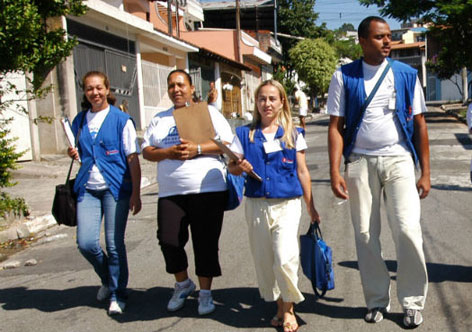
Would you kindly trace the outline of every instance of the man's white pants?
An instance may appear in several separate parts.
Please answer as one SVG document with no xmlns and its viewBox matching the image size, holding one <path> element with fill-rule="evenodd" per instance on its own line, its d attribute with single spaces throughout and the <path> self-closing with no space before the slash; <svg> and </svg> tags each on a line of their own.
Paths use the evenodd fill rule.
<svg viewBox="0 0 472 332">
<path fill-rule="evenodd" d="M 254 262 L 260 293 L 264 301 L 275 301 L 280 297 L 286 302 L 298 303 L 305 300 L 297 286 L 298 280 L 299 258 L 298 230 L 301 213 L 301 198 L 282 199 L 246 198 L 245 209 L 250 246 Z"/>
<path fill-rule="evenodd" d="M 396 247 L 397 263 L 397 295 L 400 303 L 404 309 L 423 309 L 427 292 L 428 280 L 423 248 L 423 242 L 420 221 L 420 205 L 419 196 L 416 186 L 414 163 L 410 155 L 400 156 L 371 156 L 354 154 L 348 159 L 352 162 L 347 164 L 345 174 L 349 195 L 352 222 L 354 227 L 358 261 L 364 295 L 368 309 L 379 307 L 390 307 L 390 277 L 385 262 L 383 261 L 379 237 L 381 229 L 380 214 L 380 207 L 382 195 L 386 209 L 389 224 Z"/>
</svg>

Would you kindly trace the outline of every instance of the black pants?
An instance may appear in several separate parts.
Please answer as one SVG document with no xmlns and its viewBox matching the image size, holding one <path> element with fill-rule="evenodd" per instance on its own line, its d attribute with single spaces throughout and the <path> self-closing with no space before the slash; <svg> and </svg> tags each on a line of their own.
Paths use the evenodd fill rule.
<svg viewBox="0 0 472 332">
<path fill-rule="evenodd" d="M 157 236 L 166 264 L 166 272 L 173 274 L 186 270 L 188 266 L 187 256 L 184 248 L 189 238 L 189 232 L 188 227 L 190 227 L 195 258 L 196 275 L 203 277 L 213 277 L 222 275 L 218 255 L 218 243 L 221 232 L 224 212 L 227 196 L 227 191 L 182 195 L 159 198 L 157 218 L 158 226 Z"/>
</svg>

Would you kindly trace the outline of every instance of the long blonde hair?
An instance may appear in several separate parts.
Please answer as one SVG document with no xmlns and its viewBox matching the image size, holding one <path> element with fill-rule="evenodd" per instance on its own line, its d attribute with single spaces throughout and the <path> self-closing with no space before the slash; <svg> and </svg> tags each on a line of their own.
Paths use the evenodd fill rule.
<svg viewBox="0 0 472 332">
<path fill-rule="evenodd" d="M 291 111 L 287 96 L 284 88 L 278 81 L 270 79 L 263 82 L 258 86 L 255 92 L 255 99 L 256 101 L 253 114 L 253 120 L 250 126 L 249 137 L 250 142 L 254 142 L 254 134 L 257 127 L 261 121 L 261 117 L 257 107 L 257 102 L 259 93 L 262 87 L 269 85 L 273 86 L 278 89 L 280 98 L 281 98 L 283 105 L 282 110 L 278 114 L 277 120 L 277 124 L 283 128 L 284 133 L 281 140 L 286 143 L 286 147 L 290 149 L 295 147 L 295 138 L 293 134 L 294 130 L 294 124 L 293 126 Z"/>
</svg>

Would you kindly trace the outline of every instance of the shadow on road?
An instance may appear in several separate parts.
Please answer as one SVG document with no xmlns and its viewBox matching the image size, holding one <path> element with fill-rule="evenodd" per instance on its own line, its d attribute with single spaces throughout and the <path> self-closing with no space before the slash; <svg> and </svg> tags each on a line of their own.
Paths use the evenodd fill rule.
<svg viewBox="0 0 472 332">
<path fill-rule="evenodd" d="M 441 184 L 434 184 L 436 185 L 432 185 L 431 188 L 439 190 L 456 191 L 464 191 L 464 192 L 468 191 L 472 191 L 472 187 L 466 187 L 457 185 Z"/>
<path fill-rule="evenodd" d="M 98 287 L 93 286 L 69 288 L 65 290 L 43 289 L 30 290 L 24 287 L 20 287 L 0 290 L 0 302 L 3 310 L 11 310 L 34 309 L 44 312 L 55 312 L 80 307 L 89 307 L 106 309 L 108 303 L 100 303 L 95 300 Z M 270 318 L 274 315 L 275 304 L 267 304 L 260 297 L 257 288 L 231 288 L 214 290 L 213 295 L 217 308 L 215 312 L 207 317 L 228 326 L 245 329 L 254 328 L 264 328 L 270 326 Z M 172 292 L 172 288 L 155 287 L 150 289 L 131 289 L 127 303 L 126 314 L 112 317 L 118 322 L 149 321 L 162 319 L 168 317 L 177 317 L 182 319 L 198 317 L 197 308 L 198 304 L 197 293 L 189 297 L 184 308 L 176 312 L 170 313 L 166 310 L 167 302 Z M 344 299 L 327 297 L 318 300 L 314 294 L 304 293 L 305 301 L 297 305 L 295 309 L 297 313 L 312 313 L 323 316 L 340 319 L 362 319 L 365 314 L 365 307 L 346 307 L 338 305 Z M 402 316 L 387 315 L 386 319 L 392 319 L 400 325 Z M 302 318 L 298 317 L 299 325 L 306 325 Z M 173 325 L 177 322 L 173 320 L 168 323 Z"/>
<path fill-rule="evenodd" d="M 429 283 L 437 283 L 449 281 L 454 282 L 472 282 L 472 266 L 452 265 L 436 263 L 426 263 L 428 273 Z M 358 269 L 358 265 L 357 261 L 343 261 L 336 264 L 341 266 L 354 269 Z M 389 272 L 397 272 L 397 262 L 393 260 L 385 260 Z M 391 276 L 392 280 L 396 280 L 395 276 Z"/>
</svg>

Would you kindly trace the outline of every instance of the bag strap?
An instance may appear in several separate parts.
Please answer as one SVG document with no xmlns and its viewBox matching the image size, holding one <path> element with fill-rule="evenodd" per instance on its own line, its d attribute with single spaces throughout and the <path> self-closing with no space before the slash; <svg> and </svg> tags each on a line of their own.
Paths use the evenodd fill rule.
<svg viewBox="0 0 472 332">
<path fill-rule="evenodd" d="M 75 145 L 77 148 L 77 144 L 79 140 L 83 125 L 86 115 L 86 113 L 82 116 L 82 117 L 78 131 L 78 132 L 75 138 Z M 66 180 L 66 186 L 69 182 L 71 173 L 73 166 L 73 164 L 75 160 L 72 158 L 70 166 L 68 172 Z M 85 112 L 87 111 L 83 111 Z"/>
<path fill-rule="evenodd" d="M 376 84 L 366 100 L 361 108 L 361 114 L 363 114 L 370 103 L 374 97 L 380 86 L 386 76 L 388 72 L 391 67 L 391 61 L 387 59 L 387 64 L 384 70 L 376 83 Z"/>
<path fill-rule="evenodd" d="M 315 236 L 319 239 L 323 240 L 323 239 L 322 235 L 321 230 L 318 223 L 315 222 L 313 225 L 314 225 L 315 232 Z"/>
<path fill-rule="evenodd" d="M 321 231 L 318 223 L 310 223 L 309 229 L 307 233 L 308 236 L 312 237 L 314 241 L 319 241 L 317 240 L 322 239 Z M 322 288 L 324 289 L 319 290 L 317 289 L 316 284 L 316 274 L 315 270 L 316 268 L 314 263 L 313 266 L 313 276 L 314 280 L 312 280 L 312 287 L 317 297 L 319 298 L 323 298 L 327 291 L 327 287 Z"/>
<path fill-rule="evenodd" d="M 314 222 L 316 223 L 310 223 L 310 224 L 309 228 L 306 234 L 307 235 L 315 239 L 323 239 L 322 235 L 321 230 L 318 223 Z"/>
<path fill-rule="evenodd" d="M 374 97 L 384 79 L 388 72 L 391 67 L 391 62 L 388 58 L 387 60 L 387 64 L 384 70 L 375 85 L 373 89 L 365 101 L 360 110 L 359 116 L 356 124 L 358 127 L 368 106 Z"/>
</svg>

